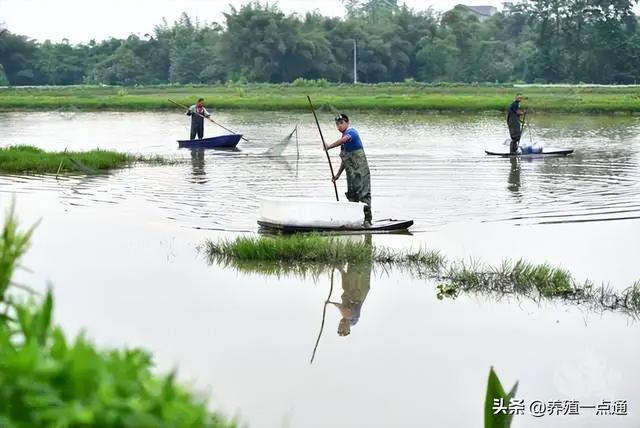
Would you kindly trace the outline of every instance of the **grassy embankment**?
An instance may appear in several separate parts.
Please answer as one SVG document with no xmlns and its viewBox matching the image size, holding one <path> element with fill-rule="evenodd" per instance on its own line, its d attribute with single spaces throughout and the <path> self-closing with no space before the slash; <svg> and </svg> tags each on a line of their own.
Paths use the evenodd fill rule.
<svg viewBox="0 0 640 428">
<path fill-rule="evenodd" d="M 364 263 L 381 265 L 386 268 L 395 267 L 406 270 L 416 276 L 436 280 L 439 298 L 454 298 L 463 293 L 474 293 L 496 298 L 515 296 L 535 299 L 560 299 L 584 305 L 596 310 L 613 310 L 627 313 L 635 317 L 640 316 L 640 280 L 622 292 L 617 292 L 605 286 L 596 287 L 591 281 L 577 282 L 567 270 L 545 264 L 534 264 L 521 260 L 514 262 L 505 260 L 500 267 L 491 267 L 478 262 L 448 261 L 439 252 L 423 249 L 411 252 L 399 252 L 369 244 L 314 234 L 285 236 L 286 237 L 240 237 L 235 240 L 206 241 L 204 248 L 211 263 L 218 263 L 231 266 L 242 271 L 270 274 L 307 274 L 316 275 L 324 270 L 346 263 Z"/>
<path fill-rule="evenodd" d="M 306 95 L 310 95 L 316 107 L 331 105 L 343 110 L 408 111 L 463 111 L 468 112 L 491 111 L 504 111 L 512 100 L 516 92 L 523 92 L 527 98 L 523 104 L 539 112 L 588 113 L 623 113 L 632 114 L 640 111 L 640 87 L 622 87 L 608 86 L 596 87 L 564 86 L 550 87 L 534 86 L 522 88 L 511 85 L 435 85 L 416 83 L 382 84 L 330 84 L 322 82 L 303 81 L 291 84 L 230 84 L 207 86 L 179 85 L 154 86 L 134 88 L 83 86 L 59 87 L 9 88 L 0 89 L 0 111 L 53 110 L 115 110 L 126 111 L 149 110 L 173 110 L 177 107 L 166 100 L 170 98 L 182 104 L 192 104 L 197 97 L 204 97 L 208 107 L 219 109 L 290 110 L 309 110 Z"/>
<path fill-rule="evenodd" d="M 0 148 L 0 173 L 57 173 L 60 167 L 60 173 L 76 172 L 91 173 L 126 167 L 138 163 L 166 164 L 171 162 L 159 156 L 142 156 L 97 149 L 85 152 L 47 152 L 34 146 L 13 146 L 5 148 Z"/>
</svg>

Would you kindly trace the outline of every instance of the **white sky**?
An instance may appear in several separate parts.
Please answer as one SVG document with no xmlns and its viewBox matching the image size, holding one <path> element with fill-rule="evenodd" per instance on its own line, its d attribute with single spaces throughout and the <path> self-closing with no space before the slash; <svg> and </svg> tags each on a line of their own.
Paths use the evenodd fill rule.
<svg viewBox="0 0 640 428">
<path fill-rule="evenodd" d="M 41 41 L 48 39 L 57 43 L 66 37 L 72 43 L 84 43 L 93 38 L 99 41 L 111 36 L 121 38 L 134 34 L 142 35 L 152 32 L 154 25 L 161 23 L 164 16 L 171 25 L 183 11 L 193 18 L 197 18 L 202 22 L 224 22 L 223 12 L 230 11 L 229 4 L 238 8 L 249 0 L 0 0 L 0 22 L 13 33 L 22 34 Z M 279 0 L 274 2 L 286 13 L 296 12 L 301 13 L 316 10 L 327 16 L 344 16 L 344 6 L 340 0 Z M 425 10 L 431 7 L 436 10 L 441 11 L 450 9 L 459 2 L 442 0 L 403 0 L 408 6 L 417 10 Z M 463 0 L 459 3 L 470 5 L 491 5 L 501 8 L 502 0 Z"/>
</svg>

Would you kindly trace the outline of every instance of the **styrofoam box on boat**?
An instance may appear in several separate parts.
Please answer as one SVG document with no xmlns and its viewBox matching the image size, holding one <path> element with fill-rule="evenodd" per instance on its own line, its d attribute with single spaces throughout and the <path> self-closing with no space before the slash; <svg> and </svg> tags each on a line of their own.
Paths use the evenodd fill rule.
<svg viewBox="0 0 640 428">
<path fill-rule="evenodd" d="M 281 225 L 304 227 L 354 227 L 362 224 L 364 217 L 363 209 L 365 204 L 358 202 L 321 200 L 309 198 L 284 198 L 264 197 L 259 199 L 260 203 L 260 221 Z"/>
</svg>

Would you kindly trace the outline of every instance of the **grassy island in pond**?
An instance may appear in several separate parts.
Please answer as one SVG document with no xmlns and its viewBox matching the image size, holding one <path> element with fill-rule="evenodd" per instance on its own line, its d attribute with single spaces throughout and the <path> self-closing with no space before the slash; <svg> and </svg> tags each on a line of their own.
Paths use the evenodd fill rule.
<svg viewBox="0 0 640 428">
<path fill-rule="evenodd" d="M 269 274 L 318 274 L 323 270 L 350 263 L 378 264 L 385 268 L 397 268 L 406 270 L 418 277 L 436 280 L 438 284 L 438 298 L 454 298 L 463 293 L 479 294 L 498 299 L 507 296 L 525 297 L 538 301 L 542 299 L 560 299 L 586 306 L 597 311 L 610 310 L 626 313 L 635 318 L 640 317 L 640 280 L 623 291 L 618 292 L 604 285 L 598 287 L 588 280 L 582 282 L 576 281 L 567 270 L 547 264 L 534 264 L 521 260 L 513 262 L 506 260 L 498 267 L 488 266 L 476 261 L 448 261 L 437 251 L 421 249 L 407 252 L 396 251 L 369 243 L 316 234 L 297 234 L 289 236 L 238 237 L 234 240 L 205 241 L 205 249 L 210 262 L 231 266 L 241 271 Z"/>
<path fill-rule="evenodd" d="M 344 84 L 300 79 L 292 83 L 272 84 L 239 84 L 233 83 L 214 85 L 166 85 L 141 87 L 95 86 L 56 86 L 52 87 L 0 88 L 0 111 L 65 110 L 101 111 L 106 110 L 127 111 L 172 110 L 176 108 L 167 98 L 172 99 L 182 104 L 190 105 L 199 97 L 204 97 L 208 107 L 219 109 L 288 110 L 307 111 L 309 107 L 305 96 L 310 95 L 318 108 L 334 106 L 340 110 L 383 111 L 455 111 L 476 112 L 487 111 L 504 112 L 517 92 L 522 92 L 525 97 L 523 105 L 539 112 L 586 113 L 624 113 L 631 114 L 640 111 L 640 86 L 522 86 L 508 85 L 434 84 L 415 82 L 368 84 Z"/>
<path fill-rule="evenodd" d="M 61 173 L 70 172 L 97 172 L 126 167 L 138 162 L 151 163 L 167 163 L 162 157 L 148 157 L 97 149 L 85 152 L 47 152 L 37 147 L 21 145 L 4 148 L 0 148 L 0 172 L 9 173 L 57 173 L 59 168 Z"/>
</svg>

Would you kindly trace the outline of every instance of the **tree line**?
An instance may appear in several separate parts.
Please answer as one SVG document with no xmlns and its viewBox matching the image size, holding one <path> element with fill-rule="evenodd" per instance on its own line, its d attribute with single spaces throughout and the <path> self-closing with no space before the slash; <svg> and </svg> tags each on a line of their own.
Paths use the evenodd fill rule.
<svg viewBox="0 0 640 428">
<path fill-rule="evenodd" d="M 633 7 L 639 0 L 530 0 L 504 4 L 503 10 L 482 21 L 462 5 L 442 13 L 431 10 L 419 11 L 398 4 L 397 0 L 343 0 L 346 10 L 345 18 L 326 17 L 316 13 L 286 15 L 276 5 L 252 2 L 224 13 L 224 23 L 201 24 L 184 13 L 173 25 L 164 20 L 151 34 L 77 44 L 34 41 L 27 36 L 12 33 L 9 28 L 0 29 L 0 85 L 50 85 L 89 84 L 127 85 L 239 82 L 291 82 L 300 78 L 344 82 L 353 81 L 353 58 L 354 40 L 357 45 L 357 72 L 359 81 L 369 83 L 415 80 L 429 82 L 486 82 L 593 83 L 612 84 L 635 83 L 640 78 L 640 35 Z"/>
</svg>

